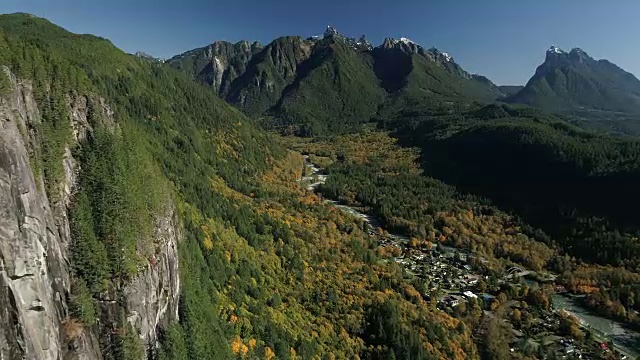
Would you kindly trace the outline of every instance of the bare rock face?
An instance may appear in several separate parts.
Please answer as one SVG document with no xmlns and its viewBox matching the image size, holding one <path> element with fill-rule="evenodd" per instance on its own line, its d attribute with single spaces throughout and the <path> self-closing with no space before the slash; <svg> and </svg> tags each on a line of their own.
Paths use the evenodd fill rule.
<svg viewBox="0 0 640 360">
<path fill-rule="evenodd" d="M 166 327 L 170 322 L 178 319 L 178 309 L 180 285 L 178 263 L 177 243 L 181 236 L 180 227 L 174 209 L 170 208 L 165 216 L 159 219 L 155 229 L 154 240 L 157 244 L 155 255 L 149 260 L 149 264 L 124 290 L 126 305 L 127 320 L 134 328 L 138 329 L 141 341 L 147 348 L 156 346 L 158 338 L 157 329 Z"/>
<path fill-rule="evenodd" d="M 177 69 L 186 70 L 198 80 L 209 85 L 223 98 L 225 97 L 230 90 L 230 86 L 233 81 L 244 72 L 248 64 L 253 56 L 262 50 L 263 46 L 257 42 L 251 43 L 247 41 L 240 41 L 234 44 L 226 41 L 216 41 L 211 44 L 203 48 L 195 49 L 172 58 L 166 61 L 169 65 Z"/>
<path fill-rule="evenodd" d="M 60 329 L 66 310 L 65 296 L 70 284 L 66 252 L 67 239 L 62 239 L 53 216 L 52 206 L 43 190 L 44 186 L 34 174 L 29 160 L 27 128 L 29 124 L 39 120 L 39 114 L 30 85 L 26 83 L 19 83 L 13 78 L 14 91 L 0 102 L 0 312 L 0 358 L 58 359 L 63 347 Z"/>
<path fill-rule="evenodd" d="M 286 87 L 292 84 L 298 75 L 299 67 L 310 58 L 313 52 L 315 40 L 306 40 L 296 36 L 280 37 L 272 42 L 261 51 L 253 56 L 247 65 L 246 71 L 237 78 L 231 85 L 226 100 L 231 103 L 235 104 L 248 114 L 259 115 L 276 105 Z"/>
<path fill-rule="evenodd" d="M 0 359 L 102 359 L 97 335 L 85 328 L 71 340 L 65 330 L 69 318 L 67 301 L 71 285 L 68 248 L 71 242 L 67 209 L 70 204 L 77 181 L 79 165 L 68 147 L 62 160 L 65 176 L 55 203 L 48 198 L 41 176 L 35 173 L 29 155 L 37 145 L 32 129 L 41 119 L 31 84 L 12 77 L 12 92 L 0 98 Z M 158 328 L 177 318 L 179 290 L 177 243 L 181 236 L 179 222 L 171 205 L 165 217 L 161 215 L 155 233 L 156 255 L 134 281 L 126 287 L 124 311 L 129 321 L 138 331 L 144 344 L 156 345 Z M 88 117 L 90 112 L 88 99 L 83 96 L 70 96 L 69 110 L 75 141 L 82 143 L 92 131 Z M 103 99 L 98 99 L 93 110 L 101 113 L 101 120 L 108 126 L 115 126 L 113 113 Z"/>
</svg>

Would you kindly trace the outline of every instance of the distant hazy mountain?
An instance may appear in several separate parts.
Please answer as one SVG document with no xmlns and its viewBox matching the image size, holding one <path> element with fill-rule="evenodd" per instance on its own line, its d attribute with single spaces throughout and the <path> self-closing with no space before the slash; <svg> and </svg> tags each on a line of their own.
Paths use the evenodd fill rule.
<svg viewBox="0 0 640 360">
<path fill-rule="evenodd" d="M 498 86 L 499 90 L 503 93 L 508 96 L 511 96 L 515 94 L 524 88 L 524 86 L 518 85 L 500 85 L 502 86 Z"/>
<path fill-rule="evenodd" d="M 578 48 L 566 52 L 556 47 L 552 47 L 547 51 L 545 62 L 537 68 L 536 72 L 523 89 L 508 98 L 507 102 L 528 104 L 537 107 L 555 111 L 594 109 L 601 110 L 640 113 L 640 81 L 633 75 L 625 71 L 607 60 L 595 60 L 584 51 Z"/>
<path fill-rule="evenodd" d="M 164 62 L 164 60 L 160 58 L 157 58 L 147 53 L 140 51 L 139 51 L 134 54 L 135 56 L 140 58 L 145 59 L 152 61 L 159 62 Z"/>
</svg>

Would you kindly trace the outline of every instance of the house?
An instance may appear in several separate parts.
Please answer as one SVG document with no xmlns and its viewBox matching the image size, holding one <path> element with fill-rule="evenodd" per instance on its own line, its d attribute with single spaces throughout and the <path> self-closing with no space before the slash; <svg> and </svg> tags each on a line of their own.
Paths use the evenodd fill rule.
<svg viewBox="0 0 640 360">
<path fill-rule="evenodd" d="M 464 291 L 463 294 L 467 299 L 476 299 L 479 297 L 473 293 L 474 292 L 468 291 Z"/>
<path fill-rule="evenodd" d="M 475 275 L 465 274 L 462 279 L 464 283 L 468 285 L 468 286 L 472 286 L 477 284 L 479 280 L 479 275 Z"/>
<path fill-rule="evenodd" d="M 447 295 L 443 300 L 448 306 L 453 307 L 457 306 L 458 305 L 464 301 L 464 300 L 462 297 L 454 295 Z"/>
<path fill-rule="evenodd" d="M 452 304 L 451 306 L 456 306 L 466 301 L 465 300 L 463 297 L 456 295 L 451 295 L 452 300 Z M 456 304 L 454 305 L 453 304 L 454 302 Z"/>
</svg>

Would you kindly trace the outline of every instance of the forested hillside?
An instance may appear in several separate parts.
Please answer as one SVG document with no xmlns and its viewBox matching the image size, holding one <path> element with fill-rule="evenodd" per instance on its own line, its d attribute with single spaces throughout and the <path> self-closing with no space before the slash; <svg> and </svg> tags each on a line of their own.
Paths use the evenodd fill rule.
<svg viewBox="0 0 640 360">
<path fill-rule="evenodd" d="M 422 155 L 420 161 L 425 174 L 455 187 L 458 191 L 486 199 L 500 208 L 518 216 L 527 235 L 557 249 L 566 256 L 573 257 L 585 266 L 570 265 L 565 261 L 547 264 L 549 268 L 564 274 L 564 279 L 571 290 L 589 294 L 587 303 L 596 310 L 638 324 L 633 301 L 627 302 L 627 293 L 635 291 L 635 276 L 640 270 L 638 261 L 640 250 L 639 234 L 640 226 L 633 210 L 640 194 L 635 187 L 640 175 L 640 142 L 633 138 L 618 138 L 586 131 L 568 124 L 563 116 L 548 115 L 530 108 L 501 105 L 488 105 L 450 111 L 439 109 L 406 111 L 395 117 L 380 118 L 379 125 L 390 130 L 404 144 L 419 147 Z M 390 212 L 389 207 L 382 207 L 381 196 L 363 197 L 369 190 L 353 190 L 357 197 L 367 200 L 382 217 L 404 225 L 412 233 L 404 221 L 416 217 L 413 207 L 394 207 L 402 210 L 401 214 Z M 414 196 L 399 195 L 387 201 L 411 205 Z M 391 192 L 377 188 L 378 194 Z M 621 276 L 612 278 L 615 272 Z"/>
<path fill-rule="evenodd" d="M 638 179 L 640 167 L 640 142 L 633 139 L 619 139 L 584 131 L 568 124 L 559 118 L 528 109 L 501 105 L 488 105 L 455 115 L 424 115 L 399 117 L 387 124 L 402 141 L 421 147 L 424 155 L 421 161 L 425 172 L 465 191 L 492 199 L 497 204 L 515 212 L 532 224 L 543 229 L 571 249 L 573 255 L 580 256 L 587 260 L 616 265 L 626 264 L 636 270 L 637 243 L 634 239 L 639 225 L 632 210 L 638 194 L 633 185 Z M 594 252 L 593 247 L 602 247 L 602 251 Z"/>
<path fill-rule="evenodd" d="M 551 265 L 551 251 L 544 243 L 544 239 L 534 235 L 534 231 L 507 213 L 501 211 L 483 198 L 461 194 L 456 188 L 434 178 L 421 170 L 418 155 L 420 150 L 399 147 L 396 140 L 383 133 L 375 132 L 364 135 L 341 136 L 330 141 L 307 141 L 290 138 L 292 146 L 301 151 L 311 153 L 316 161 L 326 163 L 329 175 L 329 180 L 318 189 L 325 195 L 349 205 L 361 207 L 379 217 L 382 226 L 392 232 L 403 233 L 419 242 L 439 243 L 443 242 L 484 255 L 492 259 L 523 264 L 532 269 L 541 270 Z"/>
<path fill-rule="evenodd" d="M 479 356 L 469 330 L 462 322 L 430 307 L 401 276 L 401 269 L 379 258 L 362 222 L 327 205 L 294 182 L 302 175 L 302 158 L 278 145 L 271 136 L 256 129 L 247 117 L 218 98 L 214 92 L 194 82 L 190 78 L 159 63 L 123 53 L 106 40 L 92 36 L 72 34 L 38 17 L 22 14 L 0 16 L 0 60 L 20 81 L 33 82 L 43 114 L 41 123 L 24 131 L 41 140 L 42 147 L 36 146 L 30 162 L 35 174 L 43 176 L 47 194 L 54 198 L 63 170 L 64 149 L 70 145 L 80 168 L 77 188 L 69 208 L 72 226 L 70 268 L 73 283 L 67 324 L 69 351 L 73 352 L 73 339 L 83 333 L 96 333 L 104 359 L 141 359 L 145 354 L 162 359 L 281 358 L 444 358 L 467 359 Z M 154 244 L 148 242 L 158 211 L 171 203 L 176 203 L 183 235 L 179 242 L 180 293 L 179 320 L 164 329 L 159 348 L 141 343 L 136 330 L 124 314 L 111 311 L 129 282 L 143 267 L 154 266 Z M 72 126 L 67 122 L 66 105 L 70 96 L 79 93 L 89 97 L 89 126 L 85 139 L 76 144 L 71 143 Z M 114 123 L 103 117 L 103 101 L 112 106 Z M 3 90 L 12 87 L 3 73 Z"/>
<path fill-rule="evenodd" d="M 608 161 L 629 159 L 638 143 L 621 144 L 610 138 L 588 133 L 552 119 L 533 121 L 522 112 L 508 107 L 496 109 L 492 107 L 469 112 L 467 121 L 431 118 L 432 123 L 417 121 L 413 128 L 405 128 L 397 140 L 378 132 L 337 137 L 324 141 L 294 138 L 286 139 L 294 149 L 311 154 L 312 161 L 327 168 L 329 180 L 318 188 L 322 194 L 376 216 L 383 228 L 410 236 L 409 247 L 419 248 L 438 243 L 445 243 L 481 256 L 490 263 L 484 264 L 498 272 L 516 264 L 542 273 L 549 271 L 559 274 L 557 282 L 573 292 L 587 295 L 583 303 L 597 312 L 618 318 L 636 327 L 640 324 L 634 299 L 638 291 L 638 226 L 630 210 L 636 195 L 630 187 L 625 194 L 616 194 L 614 189 L 604 186 L 587 193 L 578 185 L 564 187 L 561 179 L 549 179 L 540 183 L 539 177 L 547 176 L 544 169 L 535 168 L 523 174 L 526 164 L 517 165 L 525 150 L 538 149 L 534 157 L 526 157 L 531 165 L 537 164 L 533 159 L 549 161 L 537 166 L 553 170 L 548 176 L 568 176 L 562 170 L 571 159 L 595 156 L 603 164 L 606 152 L 595 147 L 593 153 L 577 146 L 571 153 L 567 138 L 563 139 L 555 127 L 607 143 L 610 151 L 626 151 L 626 155 L 610 155 Z M 506 125 L 498 120 L 480 120 L 482 114 L 498 116 L 500 112 L 524 115 L 508 128 L 534 128 L 526 137 L 513 136 L 505 138 L 521 141 L 504 153 L 521 156 L 510 161 L 498 152 L 485 159 L 484 148 L 489 146 L 484 137 Z M 434 145 L 468 131 L 478 137 L 464 156 L 455 156 L 450 147 L 440 148 Z M 619 187 L 632 183 L 616 182 L 621 176 L 595 175 L 599 179 Z M 465 164 L 460 158 L 473 158 L 478 165 Z M 621 207 L 626 206 L 626 212 L 606 205 L 608 201 Z M 484 130 L 480 135 L 470 130 L 480 126 Z M 406 148 L 409 143 L 422 144 L 420 148 Z M 551 149 L 542 139 L 556 141 Z M 587 182 L 588 176 L 583 174 L 577 181 Z M 592 194 L 585 202 L 578 201 L 586 194 Z M 597 186 L 602 183 L 594 181 L 583 186 Z M 461 169 L 471 172 L 461 174 L 455 171 Z M 595 164 L 583 161 L 583 167 Z M 457 143 L 453 148 L 466 149 Z M 502 161 L 494 166 L 493 158 Z M 546 155 L 543 151 L 548 151 L 557 156 Z M 631 170 L 626 176 L 635 176 Z M 530 177 L 532 182 L 523 185 Z M 607 195 L 616 197 L 610 201 Z"/>
</svg>

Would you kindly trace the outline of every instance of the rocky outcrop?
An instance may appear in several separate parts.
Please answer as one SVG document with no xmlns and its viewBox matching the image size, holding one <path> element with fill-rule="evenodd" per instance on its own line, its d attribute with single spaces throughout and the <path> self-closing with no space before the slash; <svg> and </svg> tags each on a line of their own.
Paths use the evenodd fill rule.
<svg viewBox="0 0 640 360">
<path fill-rule="evenodd" d="M 171 207 L 165 216 L 160 218 L 155 229 L 154 240 L 156 244 L 155 254 L 149 260 L 149 265 L 124 289 L 124 296 L 126 300 L 126 310 L 128 322 L 139 331 L 140 338 L 147 348 L 156 346 L 158 338 L 157 329 L 166 327 L 170 322 L 178 319 L 178 310 L 180 283 L 179 274 L 177 244 L 181 237 L 180 226 L 173 207 Z"/>
<path fill-rule="evenodd" d="M 250 44 L 248 41 L 240 41 L 234 44 L 226 41 L 215 41 L 211 45 L 190 51 L 172 58 L 167 61 L 169 65 L 175 68 L 186 71 L 191 74 L 198 80 L 211 86 L 223 99 L 229 92 L 231 83 L 245 71 L 246 67 L 253 55 L 257 53 L 263 48 L 262 45 L 256 42 Z"/>
<path fill-rule="evenodd" d="M 64 347 L 64 339 L 61 330 L 67 312 L 66 299 L 70 283 L 66 251 L 69 239 L 62 236 L 59 228 L 68 229 L 66 218 L 54 219 L 53 208 L 43 190 L 42 180 L 34 174 L 29 158 L 30 138 L 30 126 L 38 122 L 40 117 L 31 87 L 27 82 L 18 82 L 14 77 L 13 82 L 14 91 L 0 101 L 0 312 L 0 358 L 11 359 L 59 359 Z"/>
<path fill-rule="evenodd" d="M 231 103 L 235 104 L 247 113 L 253 115 L 261 114 L 275 105 L 280 98 L 284 89 L 295 81 L 299 74 L 301 65 L 311 57 L 315 42 L 303 39 L 296 36 L 289 36 L 276 39 L 253 57 L 247 66 L 246 71 L 231 84 L 226 100 Z"/>
<path fill-rule="evenodd" d="M 208 47 L 204 54 L 205 59 L 209 60 L 205 67 L 198 72 L 198 77 L 208 83 L 223 97 L 228 93 L 231 83 L 244 72 L 248 63 L 253 55 L 262 49 L 262 45 L 256 42 L 252 44 L 246 41 L 241 41 L 234 44 L 223 41 L 216 41 Z"/>
<path fill-rule="evenodd" d="M 46 193 L 42 178 L 36 171 L 31 155 L 38 146 L 34 130 L 40 120 L 40 115 L 30 82 L 18 80 L 11 75 L 12 91 L 0 98 L 0 359 L 102 359 L 100 345 L 93 330 L 80 328 L 69 319 L 68 301 L 71 284 L 68 248 L 71 241 L 68 214 L 67 210 L 75 190 L 80 165 L 67 147 L 62 161 L 65 175 L 54 203 Z M 181 236 L 180 227 L 173 206 L 169 206 L 166 214 L 159 217 L 155 231 L 155 255 L 135 279 L 125 287 L 121 311 L 125 313 L 145 344 L 156 345 L 158 328 L 177 318 L 179 289 L 177 243 Z M 91 112 L 108 126 L 115 126 L 114 114 L 103 99 L 75 95 L 69 97 L 69 112 L 75 141 L 82 143 L 92 131 L 90 117 Z"/>
</svg>

